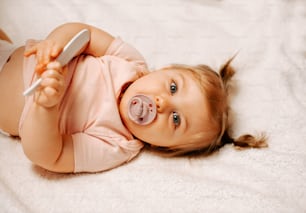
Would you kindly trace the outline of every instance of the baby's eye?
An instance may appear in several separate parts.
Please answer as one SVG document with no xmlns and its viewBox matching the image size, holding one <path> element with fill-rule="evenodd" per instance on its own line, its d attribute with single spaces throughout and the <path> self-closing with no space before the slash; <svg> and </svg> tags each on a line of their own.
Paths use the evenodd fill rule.
<svg viewBox="0 0 306 213">
<path fill-rule="evenodd" d="M 177 112 L 173 112 L 172 114 L 173 120 L 173 122 L 176 128 L 177 127 L 180 125 L 180 120 L 181 122 L 179 114 Z"/>
<path fill-rule="evenodd" d="M 171 94 L 173 94 L 177 92 L 177 86 L 175 82 L 171 82 L 170 86 L 170 90 Z"/>
</svg>

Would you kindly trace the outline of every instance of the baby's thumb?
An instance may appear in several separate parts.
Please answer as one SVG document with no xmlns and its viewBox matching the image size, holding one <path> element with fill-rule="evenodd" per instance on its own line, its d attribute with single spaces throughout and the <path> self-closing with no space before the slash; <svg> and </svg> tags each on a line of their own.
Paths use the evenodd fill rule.
<svg viewBox="0 0 306 213">
<path fill-rule="evenodd" d="M 53 49 L 52 47 L 51 56 L 53 58 L 59 57 L 58 56 L 62 51 L 62 49 L 57 47 L 54 47 Z"/>
</svg>

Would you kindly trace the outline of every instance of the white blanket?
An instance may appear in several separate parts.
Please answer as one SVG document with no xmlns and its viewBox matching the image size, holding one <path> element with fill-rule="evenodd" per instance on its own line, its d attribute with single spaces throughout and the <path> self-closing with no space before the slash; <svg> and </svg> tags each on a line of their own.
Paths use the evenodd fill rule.
<svg viewBox="0 0 306 213">
<path fill-rule="evenodd" d="M 28 213 L 55 212 L 182 212 L 306 212 L 306 62 L 306 2 L 302 0 L 134 0 L 127 1 L 111 0 L 71 0 L 66 1 L 58 0 L 1 0 L 0 5 L 0 27 L 20 46 L 29 38 L 43 39 L 54 27 L 65 22 L 79 21 L 98 26 L 132 44 L 141 51 L 152 69 L 172 63 L 208 64 L 216 69 L 227 59 L 239 51 L 233 64 L 237 70 L 235 94 L 232 99 L 233 135 L 238 136 L 244 133 L 266 132 L 269 138 L 269 148 L 260 150 L 253 149 L 238 152 L 229 144 L 210 157 L 192 158 L 163 158 L 146 151 L 130 163 L 110 171 L 96 174 L 87 174 L 67 175 L 51 173 L 32 165 L 25 156 L 18 140 L 0 134 L 0 212 L 24 212 Z"/>
</svg>

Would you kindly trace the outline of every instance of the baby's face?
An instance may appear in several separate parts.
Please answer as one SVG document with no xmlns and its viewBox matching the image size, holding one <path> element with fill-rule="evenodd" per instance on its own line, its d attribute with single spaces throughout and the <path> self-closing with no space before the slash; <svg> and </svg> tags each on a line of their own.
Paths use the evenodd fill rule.
<svg viewBox="0 0 306 213">
<path fill-rule="evenodd" d="M 207 105 L 206 101 L 196 81 L 190 72 L 177 70 L 158 70 L 147 75 L 137 80 L 129 86 L 123 95 L 120 104 L 120 112 L 123 122 L 133 135 L 139 139 L 155 146 L 170 147 L 184 144 L 193 135 L 202 131 L 205 126 L 209 125 Z M 130 112 L 134 110 L 137 115 L 142 114 L 139 122 Z M 138 102 L 142 103 L 140 107 L 134 109 L 134 105 Z M 147 115 L 144 111 L 148 111 Z"/>
</svg>

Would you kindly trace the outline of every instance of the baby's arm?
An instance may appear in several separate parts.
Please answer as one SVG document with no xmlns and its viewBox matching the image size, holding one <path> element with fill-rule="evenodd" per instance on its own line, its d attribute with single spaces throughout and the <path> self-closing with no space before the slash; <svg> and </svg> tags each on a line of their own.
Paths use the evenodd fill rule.
<svg viewBox="0 0 306 213">
<path fill-rule="evenodd" d="M 82 53 L 91 55 L 96 56 L 100 56 L 104 55 L 108 47 L 114 39 L 110 34 L 100 29 L 93 26 L 81 23 L 68 23 L 60 26 L 53 30 L 43 42 L 42 40 L 43 45 L 39 43 L 31 48 L 25 52 L 25 56 L 29 56 L 35 53 L 37 58 L 38 63 L 36 69 L 36 71 L 40 73 L 44 71 L 45 68 L 48 63 L 56 58 L 60 53 L 69 40 L 79 32 L 84 29 L 88 29 L 90 33 L 90 40 L 88 44 L 84 48 L 80 50 L 77 54 L 78 55 Z"/>
<path fill-rule="evenodd" d="M 47 70 L 42 75 L 42 81 L 40 86 L 35 93 L 34 97 L 34 101 L 25 119 L 20 133 L 22 142 L 23 149 L 28 158 L 34 163 L 42 167 L 51 171 L 62 172 L 74 172 L 74 161 L 73 146 L 71 136 L 62 136 L 58 128 L 59 118 L 59 112 L 58 108 L 64 91 L 64 79 L 65 71 L 58 62 L 48 63 Z"/>
<path fill-rule="evenodd" d="M 87 46 L 82 49 L 77 55 L 83 53 L 98 56 L 104 55 L 108 47 L 114 39 L 111 35 L 95 27 L 78 23 L 69 23 L 56 28 L 46 39 L 25 52 L 25 56 L 29 56 L 35 54 L 38 61 L 36 69 L 41 75 L 43 79 L 40 87 L 35 93 L 34 98 L 34 102 L 31 106 L 22 126 L 20 133 L 23 148 L 26 155 L 33 163 L 51 171 L 60 172 L 74 172 L 74 151 L 71 135 L 61 135 L 59 128 L 59 105 L 64 89 L 64 74 L 62 68 L 59 64 L 50 63 L 58 56 L 63 48 L 73 36 L 83 29 L 88 29 L 90 32 L 90 41 Z M 48 64 L 48 68 L 45 73 L 46 68 Z"/>
</svg>

